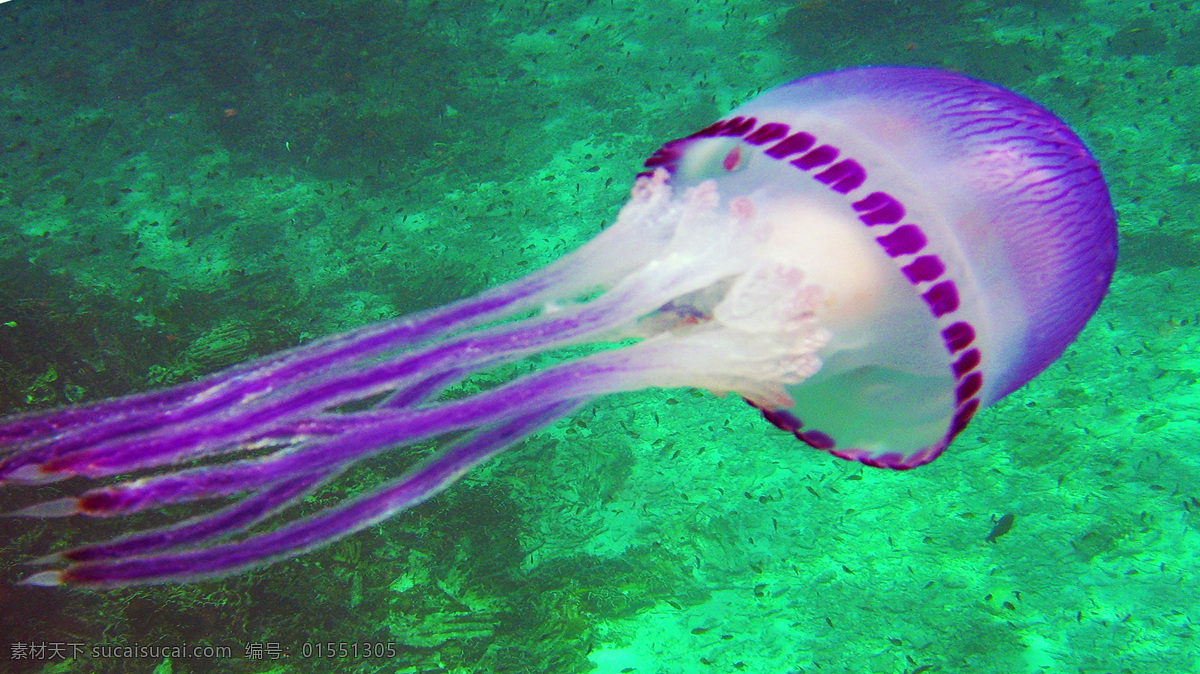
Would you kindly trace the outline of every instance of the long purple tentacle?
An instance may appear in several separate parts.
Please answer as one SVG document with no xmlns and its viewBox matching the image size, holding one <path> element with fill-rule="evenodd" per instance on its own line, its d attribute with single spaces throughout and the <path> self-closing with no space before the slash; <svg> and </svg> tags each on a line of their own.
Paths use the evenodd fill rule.
<svg viewBox="0 0 1200 674">
<path fill-rule="evenodd" d="M 467 398 L 430 407 L 401 411 L 377 411 L 338 415 L 338 432 L 261 457 L 183 470 L 95 490 L 81 507 L 95 513 L 134 511 L 165 504 L 233 495 L 262 488 L 285 476 L 334 470 L 398 445 L 411 444 L 447 433 L 498 422 L 509 415 L 545 405 L 564 398 L 583 398 L 630 388 L 623 374 L 636 374 L 619 358 L 603 355 L 567 363 L 531 375 L 507 385 Z"/>
<path fill-rule="evenodd" d="M 321 473 L 301 476 L 283 480 L 264 489 L 255 494 L 216 512 L 199 516 L 168 526 L 123 537 L 107 542 L 90 545 L 55 554 L 41 560 L 48 562 L 59 560 L 82 562 L 125 558 L 202 542 L 240 532 L 297 502 L 336 475 Z"/>
<path fill-rule="evenodd" d="M 270 532 L 216 546 L 164 554 L 128 558 L 123 555 L 205 540 L 214 536 L 211 527 L 180 527 L 159 541 L 130 539 L 77 550 L 67 554 L 68 559 L 106 560 L 80 563 L 61 571 L 42 572 L 25 580 L 27 584 L 46 585 L 64 583 L 108 587 L 169 580 L 189 580 L 222 575 L 299 554 L 361 530 L 428 499 L 448 487 L 473 467 L 493 456 L 520 439 L 571 412 L 582 403 L 577 400 L 561 400 L 516 416 L 504 423 L 482 429 L 467 439 L 423 462 L 404 476 L 370 493 L 328 510 L 290 523 Z M 114 552 L 119 552 L 123 558 L 113 559 Z"/>
<path fill-rule="evenodd" d="M 304 381 L 351 363 L 433 339 L 450 332 L 501 318 L 526 308 L 532 299 L 554 285 L 560 275 L 549 270 L 446 307 L 346 332 L 319 341 L 242 364 L 192 382 L 165 389 L 66 408 L 52 412 L 37 412 L 12 418 L 0 425 L 0 453 L 26 449 L 21 455 L 43 461 L 107 439 L 126 436 L 172 423 L 182 423 L 254 398 L 279 387 Z M 45 447 L 38 453 L 28 452 L 29 448 L 57 440 L 52 447 Z M 9 472 L 18 466 L 9 461 L 5 466 Z"/>
<path fill-rule="evenodd" d="M 186 471 L 167 474 L 156 478 L 144 478 L 90 490 L 77 497 L 70 497 L 34 505 L 12 513 L 16 516 L 43 517 L 58 517 L 78 514 L 107 517 L 129 514 L 166 505 L 209 498 L 214 495 L 183 489 L 171 489 L 168 485 L 181 483 Z M 447 386 L 459 380 L 465 374 L 459 370 L 449 370 L 426 378 L 396 392 L 376 408 L 381 410 L 414 407 L 423 401 L 441 392 Z M 335 415 L 327 415 L 319 419 L 306 419 L 289 428 L 282 429 L 274 440 L 279 445 L 297 444 L 297 436 L 308 438 L 333 436 L 354 428 L 354 420 Z M 306 480 L 316 485 L 323 476 L 317 476 Z M 283 475 L 275 479 L 279 482 L 286 481 Z"/>
<path fill-rule="evenodd" d="M 295 503 L 341 473 L 343 468 L 338 468 L 289 477 L 281 477 L 246 498 L 216 512 L 202 515 L 172 525 L 54 554 L 39 561 L 47 562 L 61 560 L 80 562 L 129 557 L 201 542 L 230 535 L 246 529 Z M 41 504 L 24 509 L 15 514 L 40 517 L 80 514 L 108 516 L 128 514 L 149 508 L 195 499 L 182 494 L 171 495 L 162 490 L 148 490 L 145 479 L 134 483 L 138 487 L 126 484 L 90 490 L 80 496 Z M 417 404 L 434 395 L 461 376 L 462 372 L 451 370 L 427 378 L 397 393 L 380 405 L 381 409 L 406 407 Z"/>
<path fill-rule="evenodd" d="M 107 429 L 101 429 L 98 439 L 88 427 L 12 458 L 0 466 L 0 479 L 35 482 L 75 475 L 97 478 L 177 462 L 195 456 L 205 456 L 243 449 L 294 426 L 294 421 L 307 415 L 388 391 L 414 376 L 514 358 L 620 325 L 627 314 L 613 308 L 628 305 L 630 299 L 617 292 L 613 297 L 602 298 L 550 318 L 496 328 L 479 333 L 468 333 L 382 363 L 345 372 L 339 371 L 300 386 L 285 387 L 212 416 L 186 423 L 168 419 L 150 432 L 106 440 Z"/>
</svg>

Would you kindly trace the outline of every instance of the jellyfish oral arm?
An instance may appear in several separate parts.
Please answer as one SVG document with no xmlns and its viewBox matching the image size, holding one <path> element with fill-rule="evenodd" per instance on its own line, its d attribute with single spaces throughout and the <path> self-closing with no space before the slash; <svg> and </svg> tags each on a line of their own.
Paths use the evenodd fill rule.
<svg viewBox="0 0 1200 674">
<path fill-rule="evenodd" d="M 824 293 L 805 282 L 803 272 L 764 252 L 775 226 L 749 196 L 723 201 L 710 181 L 675 195 L 664 170 L 638 180 L 616 223 L 584 247 L 541 272 L 440 310 L 346 333 L 168 390 L 14 419 L 0 427 L 0 439 L 7 447 L 0 463 L 0 479 L 8 483 L 36 483 L 76 476 L 95 478 L 128 476 L 125 481 L 19 511 L 26 516 L 120 516 L 173 503 L 240 497 L 232 505 L 167 526 L 46 557 L 45 561 L 70 561 L 65 569 L 38 573 L 27 582 L 107 587 L 220 576 L 297 554 L 357 531 L 434 495 L 475 465 L 601 394 L 653 387 L 699 387 L 737 393 L 762 406 L 788 406 L 786 386 L 801 382 L 820 368 L 817 352 L 828 338 L 819 321 Z M 289 520 L 287 510 L 361 460 L 389 450 L 464 431 L 467 435 L 418 463 L 403 476 L 339 507 Z M 442 400 L 442 394 L 470 376 L 549 351 L 585 347 L 592 352 L 468 396 Z M 531 316 L 498 323 L 524 310 Z"/>
</svg>

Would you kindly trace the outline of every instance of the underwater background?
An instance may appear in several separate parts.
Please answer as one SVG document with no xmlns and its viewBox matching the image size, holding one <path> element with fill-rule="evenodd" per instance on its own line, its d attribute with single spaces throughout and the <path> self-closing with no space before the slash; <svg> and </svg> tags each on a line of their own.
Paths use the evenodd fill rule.
<svg viewBox="0 0 1200 674">
<path fill-rule="evenodd" d="M 226 580 L 88 593 L 16 585 L 44 551 L 119 533 L 121 522 L 0 518 L 0 672 L 688 673 L 1200 672 L 1200 393 L 1200 106 L 1200 6 L 1189 2 L 770 0 L 329 1 L 13 0 L 0 9 L 0 414 L 89 400 L 168 384 L 340 330 L 442 304 L 537 269 L 586 241 L 614 218 L 643 159 L 663 142 L 699 129 L 763 90 L 809 73 L 866 63 L 943 66 L 1007 86 L 1044 104 L 1073 126 L 1102 162 L 1121 221 L 1121 257 L 1110 295 L 1076 344 L 1040 378 L 980 415 L 938 462 L 904 474 L 868 468 L 815 452 L 766 424 L 744 402 L 681 389 L 609 396 L 513 450 L 422 507 L 315 553 Z M 0 490 L 0 512 L 62 494 L 49 487 Z M 375 459 L 359 475 L 364 483 L 400 473 L 412 454 Z M 355 492 L 353 479 L 315 495 L 314 509 Z M 119 648 L 218 648 L 207 658 Z"/>
</svg>

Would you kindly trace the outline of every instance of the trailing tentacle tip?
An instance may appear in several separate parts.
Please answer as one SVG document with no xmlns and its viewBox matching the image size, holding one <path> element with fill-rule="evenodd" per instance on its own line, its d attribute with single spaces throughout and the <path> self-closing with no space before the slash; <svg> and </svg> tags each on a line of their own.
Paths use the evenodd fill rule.
<svg viewBox="0 0 1200 674">
<path fill-rule="evenodd" d="M 41 572 L 28 577 L 18 583 L 22 585 L 40 586 L 44 587 L 57 586 L 64 584 L 66 580 L 64 571 L 55 570 Z"/>
<path fill-rule="evenodd" d="M 55 517 L 64 517 L 82 513 L 79 499 L 74 497 L 65 497 L 60 499 L 32 505 L 4 514 L 7 517 L 36 517 L 40 518 Z"/>
<path fill-rule="evenodd" d="M 33 486 L 52 483 L 66 479 L 71 475 L 50 470 L 43 464 L 26 464 L 11 470 L 0 470 L 0 486 L 11 484 Z"/>
</svg>

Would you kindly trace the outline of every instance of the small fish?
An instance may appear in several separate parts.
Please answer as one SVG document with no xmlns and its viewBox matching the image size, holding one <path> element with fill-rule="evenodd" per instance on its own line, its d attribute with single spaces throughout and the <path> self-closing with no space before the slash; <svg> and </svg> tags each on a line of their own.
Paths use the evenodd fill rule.
<svg viewBox="0 0 1200 674">
<path fill-rule="evenodd" d="M 997 521 L 989 534 L 985 537 L 985 541 L 991 543 L 995 543 L 998 538 L 1008 533 L 1013 527 L 1015 520 L 1015 514 L 1009 513 L 1004 515 Z"/>
</svg>

